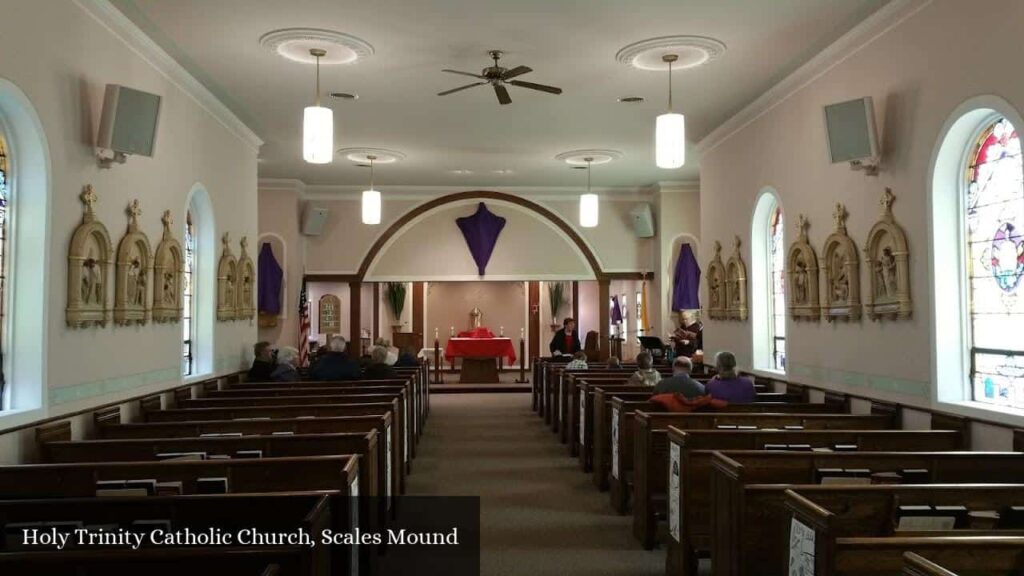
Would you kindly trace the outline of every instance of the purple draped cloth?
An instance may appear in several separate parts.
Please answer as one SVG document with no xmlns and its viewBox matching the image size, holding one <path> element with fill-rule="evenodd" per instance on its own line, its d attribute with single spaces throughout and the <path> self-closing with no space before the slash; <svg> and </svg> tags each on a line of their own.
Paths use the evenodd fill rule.
<svg viewBox="0 0 1024 576">
<path fill-rule="evenodd" d="M 472 216 L 457 218 L 456 222 L 466 241 L 472 256 L 477 266 L 479 275 L 484 276 L 486 267 L 493 252 L 498 237 L 506 223 L 506 219 L 496 215 L 489 211 L 483 202 L 480 202 L 477 210 Z"/>
<path fill-rule="evenodd" d="M 261 247 L 258 259 L 258 312 L 262 314 L 275 315 L 280 314 L 282 306 L 281 298 L 283 271 L 276 259 L 269 243 L 264 242 Z"/>
<path fill-rule="evenodd" d="M 619 299 L 617 295 L 612 296 L 611 323 L 615 324 L 619 323 L 623 321 L 623 317 Z"/>
<path fill-rule="evenodd" d="M 699 289 L 701 272 L 691 246 L 683 243 L 675 268 L 672 297 L 672 311 L 700 309 L 699 298 Z"/>
</svg>

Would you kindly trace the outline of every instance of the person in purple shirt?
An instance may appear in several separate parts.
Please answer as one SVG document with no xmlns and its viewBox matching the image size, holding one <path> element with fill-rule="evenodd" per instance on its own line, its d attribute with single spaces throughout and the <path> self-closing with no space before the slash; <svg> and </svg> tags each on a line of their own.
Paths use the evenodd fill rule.
<svg viewBox="0 0 1024 576">
<path fill-rule="evenodd" d="M 734 354 L 723 350 L 716 355 L 716 368 L 718 374 L 705 385 L 706 393 L 716 399 L 723 400 L 730 403 L 743 404 L 756 402 L 756 393 L 753 380 L 738 375 L 736 369 L 736 360 Z"/>
</svg>

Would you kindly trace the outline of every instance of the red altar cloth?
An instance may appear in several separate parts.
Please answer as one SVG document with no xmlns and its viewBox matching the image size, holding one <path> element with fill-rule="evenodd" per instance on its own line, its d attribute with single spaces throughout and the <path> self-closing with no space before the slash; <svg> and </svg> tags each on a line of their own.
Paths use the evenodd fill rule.
<svg viewBox="0 0 1024 576">
<path fill-rule="evenodd" d="M 474 338 L 478 339 L 489 338 L 495 338 L 495 335 L 488 328 L 480 327 L 465 331 L 458 332 L 458 338 Z"/>
<path fill-rule="evenodd" d="M 511 339 L 507 338 L 450 338 L 447 343 L 445 351 L 445 360 L 450 363 L 457 357 L 492 358 L 505 357 L 510 365 L 515 362 L 517 358 Z"/>
</svg>

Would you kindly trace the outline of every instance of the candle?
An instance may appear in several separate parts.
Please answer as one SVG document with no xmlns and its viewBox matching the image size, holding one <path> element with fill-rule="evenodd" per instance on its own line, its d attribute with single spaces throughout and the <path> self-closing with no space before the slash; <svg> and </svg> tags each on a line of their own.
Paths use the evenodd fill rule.
<svg viewBox="0 0 1024 576">
<path fill-rule="evenodd" d="M 438 340 L 439 336 L 439 330 L 436 326 L 435 328 L 435 340 Z"/>
<path fill-rule="evenodd" d="M 450 329 L 450 336 L 453 337 L 454 337 L 455 333 L 454 326 L 451 326 Z"/>
<path fill-rule="evenodd" d="M 505 327 L 501 326 L 499 328 L 499 335 L 500 337 L 504 337 L 504 328 Z"/>
<path fill-rule="evenodd" d="M 520 333 L 520 338 L 523 339 L 524 339 L 525 335 L 525 331 L 524 328 L 521 328 Z"/>
</svg>

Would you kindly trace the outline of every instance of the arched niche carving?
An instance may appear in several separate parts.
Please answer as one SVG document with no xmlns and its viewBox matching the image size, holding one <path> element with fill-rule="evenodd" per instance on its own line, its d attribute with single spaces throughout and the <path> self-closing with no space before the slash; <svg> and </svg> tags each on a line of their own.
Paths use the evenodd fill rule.
<svg viewBox="0 0 1024 576">
<path fill-rule="evenodd" d="M 318 306 L 318 332 L 325 335 L 340 334 L 341 301 L 338 296 L 331 294 L 326 294 L 319 299 Z"/>
<path fill-rule="evenodd" d="M 707 312 L 710 319 L 726 319 L 726 280 L 725 267 L 722 261 L 721 254 L 721 245 L 718 241 L 714 241 L 714 256 L 708 267 L 707 275 L 708 295 L 709 303 Z"/>
<path fill-rule="evenodd" d="M 237 267 L 237 262 L 231 251 L 229 234 L 225 232 L 222 238 L 222 251 L 217 270 L 217 321 L 227 321 L 236 319 L 237 298 L 236 294 L 238 274 Z"/>
<path fill-rule="evenodd" d="M 68 254 L 68 285 L 66 315 L 66 322 L 69 327 L 78 328 L 98 325 L 106 326 L 110 309 L 108 283 L 110 269 L 113 258 L 113 249 L 109 234 L 105 226 L 96 219 L 93 207 L 98 198 L 91 185 L 86 185 L 79 197 L 85 208 L 81 224 L 75 230 L 72 236 Z"/>
<path fill-rule="evenodd" d="M 115 275 L 115 294 L 114 321 L 116 325 L 146 324 L 149 307 L 148 297 L 149 287 L 149 277 L 152 264 L 150 244 L 147 237 L 138 227 L 138 217 L 141 213 L 138 200 L 134 199 L 129 205 L 126 211 L 129 220 L 127 230 L 118 245 Z"/>
<path fill-rule="evenodd" d="M 804 215 L 800 214 L 798 218 L 798 239 L 792 243 L 787 253 L 786 268 L 790 316 L 795 320 L 818 320 L 820 315 L 819 270 L 817 255 L 809 242 L 807 232 L 809 223 Z"/>
<path fill-rule="evenodd" d="M 255 314 L 254 294 L 255 280 L 255 268 L 252 260 L 247 252 L 247 237 L 243 236 L 240 241 L 240 253 L 237 263 L 237 288 L 236 319 L 252 319 Z"/>
<path fill-rule="evenodd" d="M 176 323 L 181 320 L 183 308 L 183 289 L 184 255 L 181 245 L 173 235 L 171 226 L 173 222 L 170 210 L 166 210 L 161 219 L 163 226 L 162 238 L 155 251 L 154 260 L 152 318 L 155 323 Z"/>
<path fill-rule="evenodd" d="M 725 270 L 726 284 L 726 318 L 741 321 L 747 320 L 748 314 L 747 285 L 747 271 L 746 266 L 742 258 L 740 237 L 736 235 L 734 241 L 734 251 L 727 262 Z"/>
<path fill-rule="evenodd" d="M 837 203 L 833 215 L 836 229 L 826 240 L 823 251 L 825 275 L 825 298 L 822 312 L 830 322 L 836 319 L 857 320 L 861 316 L 859 270 L 859 263 L 856 245 L 847 234 L 846 223 L 848 213 L 842 203 Z"/>
<path fill-rule="evenodd" d="M 909 319 L 912 312 L 909 279 L 909 251 L 906 236 L 902 228 L 895 222 L 891 207 L 895 198 L 890 188 L 886 188 L 881 199 L 882 215 L 869 232 L 865 249 L 865 256 L 869 277 L 869 287 L 865 307 L 867 315 L 873 320 L 888 318 L 895 319 Z"/>
</svg>

